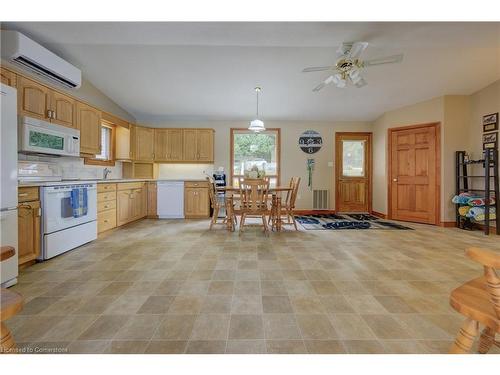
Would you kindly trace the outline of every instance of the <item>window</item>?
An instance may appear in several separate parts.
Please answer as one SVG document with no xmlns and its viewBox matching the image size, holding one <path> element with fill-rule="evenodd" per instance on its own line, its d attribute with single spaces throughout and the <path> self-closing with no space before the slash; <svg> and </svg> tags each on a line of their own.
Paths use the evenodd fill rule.
<svg viewBox="0 0 500 375">
<path fill-rule="evenodd" d="M 259 133 L 255 133 L 246 129 L 231 129 L 231 178 L 233 186 L 238 186 L 239 177 L 244 177 L 245 171 L 249 171 L 255 166 L 260 170 L 265 171 L 265 175 L 270 177 L 271 185 L 278 185 L 280 172 L 280 129 L 269 129 L 264 132 Z"/>
<path fill-rule="evenodd" d="M 104 125 L 102 126 L 101 127 L 101 153 L 95 156 L 97 157 L 94 158 L 101 160 L 108 160 L 112 159 L 111 156 L 111 137 L 112 129 L 109 127 Z"/>
<path fill-rule="evenodd" d="M 114 139 L 115 125 L 104 120 L 101 124 L 101 152 L 92 158 L 85 158 L 84 163 L 88 165 L 115 166 L 114 155 Z"/>
<path fill-rule="evenodd" d="M 342 150 L 343 154 L 342 163 L 342 175 L 349 177 L 364 177 L 365 173 L 364 166 L 365 140 L 342 140 Z"/>
</svg>

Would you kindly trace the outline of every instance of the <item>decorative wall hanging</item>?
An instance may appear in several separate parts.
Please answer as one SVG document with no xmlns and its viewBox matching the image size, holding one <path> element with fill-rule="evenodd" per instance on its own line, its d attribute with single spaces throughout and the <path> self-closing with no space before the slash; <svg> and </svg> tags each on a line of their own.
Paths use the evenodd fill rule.
<svg viewBox="0 0 500 375">
<path fill-rule="evenodd" d="M 315 159 L 310 158 L 308 159 L 307 160 L 308 181 L 308 186 L 311 190 L 312 188 L 312 173 L 314 169 Z"/>
<path fill-rule="evenodd" d="M 498 112 L 496 113 L 490 114 L 483 116 L 482 124 L 483 126 L 483 132 L 486 132 L 498 130 L 498 117 L 499 113 Z"/>
<path fill-rule="evenodd" d="M 483 134 L 483 149 L 497 149 L 498 139 L 498 132 L 492 132 L 494 133 L 489 133 Z"/>
<path fill-rule="evenodd" d="M 313 154 L 317 152 L 321 149 L 322 145 L 322 139 L 321 135 L 317 132 L 313 130 L 307 130 L 300 135 L 299 140 L 299 146 L 303 152 L 309 154 Z"/>
</svg>

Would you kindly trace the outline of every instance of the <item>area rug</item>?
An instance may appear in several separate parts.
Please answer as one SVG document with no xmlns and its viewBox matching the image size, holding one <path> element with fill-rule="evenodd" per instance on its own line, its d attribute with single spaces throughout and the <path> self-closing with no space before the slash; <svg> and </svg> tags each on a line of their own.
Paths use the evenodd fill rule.
<svg viewBox="0 0 500 375">
<path fill-rule="evenodd" d="M 306 230 L 325 230 L 360 229 L 385 229 L 408 230 L 413 230 L 413 228 L 408 227 L 392 222 L 384 220 L 368 214 L 318 214 L 314 215 L 296 215 L 295 218 Z"/>
</svg>

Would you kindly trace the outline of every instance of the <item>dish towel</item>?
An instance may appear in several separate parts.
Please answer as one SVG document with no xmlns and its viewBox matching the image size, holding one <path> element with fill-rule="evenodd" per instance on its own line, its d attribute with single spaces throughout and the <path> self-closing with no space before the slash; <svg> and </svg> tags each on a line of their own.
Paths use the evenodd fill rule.
<svg viewBox="0 0 500 375">
<path fill-rule="evenodd" d="M 76 218 L 87 215 L 88 209 L 87 188 L 74 188 L 71 192 L 71 202 L 73 217 Z"/>
</svg>

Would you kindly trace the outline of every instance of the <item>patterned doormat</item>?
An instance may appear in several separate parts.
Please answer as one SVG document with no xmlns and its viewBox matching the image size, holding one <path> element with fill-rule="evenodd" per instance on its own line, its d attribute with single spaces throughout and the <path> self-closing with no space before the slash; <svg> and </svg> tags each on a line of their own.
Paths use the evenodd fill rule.
<svg viewBox="0 0 500 375">
<path fill-rule="evenodd" d="M 413 228 L 407 227 L 393 222 L 382 220 L 374 216 L 367 214 L 319 214 L 315 215 L 299 215 L 295 216 L 296 220 L 307 230 L 329 230 L 352 229 L 386 229 L 409 230 L 413 230 Z"/>
</svg>

